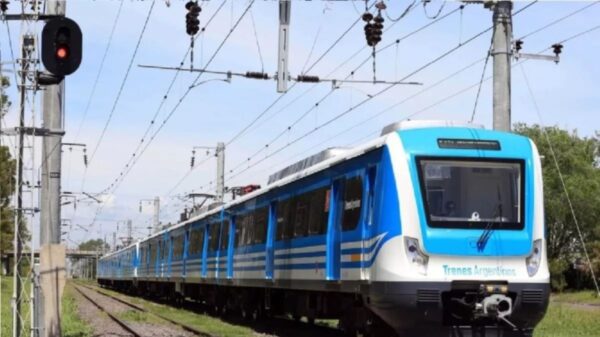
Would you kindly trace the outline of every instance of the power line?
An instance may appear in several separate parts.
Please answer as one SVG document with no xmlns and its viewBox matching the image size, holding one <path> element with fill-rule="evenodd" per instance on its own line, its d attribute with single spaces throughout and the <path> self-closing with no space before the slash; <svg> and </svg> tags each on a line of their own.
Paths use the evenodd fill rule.
<svg viewBox="0 0 600 337">
<path fill-rule="evenodd" d="M 91 106 L 91 103 L 93 100 L 100 77 L 103 72 L 104 64 L 108 54 L 111 45 L 118 21 L 119 20 L 123 5 L 125 1 L 120 1 L 118 9 L 112 25 L 111 31 L 109 35 L 108 41 L 104 51 L 96 77 L 92 86 L 92 89 L 87 101 L 86 106 L 84 110 L 83 115 L 76 133 L 75 136 L 75 140 L 79 138 L 80 133 L 87 117 L 88 112 Z"/>
<path fill-rule="evenodd" d="M 107 120 L 100 135 L 99 139 L 91 153 L 89 161 L 90 165 L 92 164 L 96 154 L 104 138 L 106 132 L 111 121 L 121 96 L 129 75 L 142 40 L 145 32 L 154 7 L 156 1 L 152 1 L 149 9 L 143 26 L 138 38 L 137 43 L 122 81 L 114 101 L 110 112 Z"/>
<path fill-rule="evenodd" d="M 333 89 L 313 105 L 306 111 L 287 128 L 282 131 L 264 146 L 250 156 L 252 158 L 268 148 L 268 147 L 301 121 L 313 110 L 333 93 L 335 89 Z M 412 36 L 426 28 L 446 18 L 461 9 L 463 4 L 443 16 L 403 36 L 398 38 L 393 42 L 379 49 L 380 52 L 394 45 L 398 45 L 403 40 Z M 363 46 L 356 52 L 330 72 L 328 76 L 334 73 L 358 54 L 358 53 L 367 48 Z M 308 89 L 298 96 L 275 113 L 272 117 L 284 110 L 314 88 L 316 84 L 312 88 Z M 346 80 L 365 64 L 366 64 L 371 57 L 370 55 L 346 76 Z M 280 100 L 284 95 L 280 96 L 250 124 L 250 126 L 254 123 Z M 190 174 L 191 169 L 177 183 L 173 188 L 171 188 L 168 195 L 170 196 L 174 191 Z M 359 18 L 337 39 L 335 43 L 339 42 L 343 36 L 347 34 L 362 18 Z M 232 143 L 240 133 L 239 133 L 226 144 L 228 145 Z M 244 165 L 244 161 L 234 168 L 234 170 Z M 194 169 L 207 161 L 206 160 L 192 168 Z M 388 27 L 388 30 L 392 28 L 398 20 Z M 331 47 L 327 49 L 326 53 L 332 49 Z M 316 62 L 310 67 L 312 68 L 317 64 Z M 289 88 L 291 90 L 296 83 Z M 246 127 L 242 132 L 248 129 Z M 325 55 L 323 54 L 320 59 Z M 399 84 L 400 82 L 395 83 Z"/>
<path fill-rule="evenodd" d="M 230 179 L 235 177 L 264 161 L 265 160 L 282 151 L 286 148 L 309 136 L 315 132 L 327 126 L 355 110 L 375 98 L 386 92 L 396 85 L 392 84 L 361 101 L 355 105 L 347 109 L 298 137 L 287 144 L 281 147 L 245 168 L 245 169 L 236 173 L 229 177 Z M 489 27 L 471 37 L 464 42 L 450 49 L 439 56 L 431 60 L 410 73 L 402 78 L 401 82 L 413 76 L 423 70 L 427 68 L 468 44 L 489 31 L 494 27 Z M 249 157 L 245 163 L 250 162 L 253 158 Z M 234 173 L 234 170 L 230 170 L 230 174 Z M 241 164 L 236 167 L 239 168 Z"/>
<path fill-rule="evenodd" d="M 267 155 L 258 161 L 250 165 L 245 169 L 235 174 L 229 178 L 233 178 L 255 166 L 261 162 L 278 153 L 302 139 L 312 134 L 322 128 L 328 125 L 356 109 L 372 99 L 382 94 L 393 87 L 395 85 L 391 85 L 367 98 L 350 108 L 337 115 L 290 142 L 286 145 Z M 432 60 L 424 65 L 403 78 L 400 80 L 405 80 L 409 77 L 430 66 L 479 37 L 491 30 L 494 27 L 490 27 L 476 34 L 470 38 L 444 53 L 440 56 Z M 532 2 L 514 13 L 515 16 L 535 4 L 537 2 Z M 248 162 L 253 158 L 251 157 L 245 162 Z M 238 169 L 243 164 L 237 166 Z M 229 173 L 234 173 L 231 169 Z"/>
<path fill-rule="evenodd" d="M 484 64 L 480 80 L 479 85 L 475 99 L 475 101 L 470 121 L 472 123 L 475 117 L 476 112 L 483 82 L 485 75 L 489 59 L 491 55 L 493 46 L 493 38 L 490 42 L 490 46 L 487 53 Z"/>
<path fill-rule="evenodd" d="M 115 183 L 119 180 L 119 179 L 129 168 L 139 155 L 137 151 L 140 151 L 148 139 L 147 138 L 155 124 L 157 118 L 164 105 L 169 97 L 177 79 L 181 71 L 177 71 L 173 76 L 164 95 L 162 96 L 161 100 L 141 138 L 129 159 L 122 168 L 119 175 L 114 179 L 111 185 L 102 191 L 107 191 Z M 224 0 L 214 12 L 202 29 L 201 29 L 199 34 L 194 37 L 196 40 L 199 36 L 203 36 L 207 28 L 224 6 L 227 0 Z M 180 62 L 180 66 L 183 66 L 192 48 L 189 47 Z"/>
<path fill-rule="evenodd" d="M 199 73 L 191 84 L 180 98 L 176 104 L 172 109 L 153 134 L 148 142 L 126 171 L 120 174 L 115 183 L 111 184 L 105 191 L 116 190 L 121 183 L 135 165 L 139 159 L 147 149 L 158 134 L 177 110 L 183 101 L 198 82 L 203 73 Z M 256 0 L 251 0 L 250 2 L 233 26 L 226 35 L 207 62 L 205 67 L 208 67 L 216 57 L 224 45 L 239 25 L 242 20 L 249 11 Z M 102 205 L 98 208 L 94 218 L 96 219 L 102 210 Z M 90 226 L 94 225 L 95 220 L 93 220 Z"/>
<path fill-rule="evenodd" d="M 600 296 L 600 287 L 596 278 L 593 265 L 591 261 L 581 229 L 574 208 L 570 195 L 566 185 L 565 180 L 558 162 L 556 154 L 547 132 L 543 127 L 540 128 L 549 147 L 560 181 L 568 203 L 571 215 L 575 224 L 576 228 L 590 271 L 598 296 Z M 537 115 L 542 125 L 544 125 L 543 119 L 538 105 L 532 90 L 527 76 L 521 62 L 520 68 L 533 105 Z"/>
</svg>

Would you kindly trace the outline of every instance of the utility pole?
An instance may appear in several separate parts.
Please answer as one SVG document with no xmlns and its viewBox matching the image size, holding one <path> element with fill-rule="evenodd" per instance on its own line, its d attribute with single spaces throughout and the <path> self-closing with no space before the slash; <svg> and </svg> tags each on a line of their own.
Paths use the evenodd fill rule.
<svg viewBox="0 0 600 337">
<path fill-rule="evenodd" d="M 216 183 L 217 181 L 216 190 L 216 196 L 215 200 L 218 202 L 223 202 L 225 190 L 224 180 L 225 168 L 225 145 L 223 142 L 219 142 L 216 149 L 217 163 L 217 176 Z"/>
<path fill-rule="evenodd" d="M 113 232 L 113 240 L 112 238 L 113 244 L 113 251 L 116 251 L 117 249 L 117 233 L 115 232 Z"/>
<path fill-rule="evenodd" d="M 289 74 L 288 69 L 289 47 L 289 30 L 291 10 L 291 0 L 279 0 L 279 33 L 278 56 L 277 86 L 277 92 L 286 92 Z"/>
<path fill-rule="evenodd" d="M 154 222 L 154 233 L 156 233 L 160 231 L 160 199 L 157 195 L 157 197 L 155 197 L 153 201 L 154 209 L 154 218 L 153 216 Z"/>
<path fill-rule="evenodd" d="M 56 308 L 60 308 L 60 301 L 66 278 L 66 271 L 65 246 L 61 244 L 61 202 L 60 198 L 61 188 L 61 152 L 62 133 L 43 136 L 42 150 L 41 196 L 40 233 L 40 276 L 42 292 L 42 299 L 37 303 L 43 303 L 42 316 L 43 330 L 39 336 L 52 337 L 61 336 L 60 313 Z M 64 111 L 64 79 L 57 84 L 46 85 L 43 94 L 42 102 L 43 116 L 43 127 L 53 130 L 62 130 L 64 125 L 63 119 Z M 65 16 L 66 10 L 66 0 L 47 0 L 45 14 L 50 15 Z"/>
<path fill-rule="evenodd" d="M 493 128 L 497 130 L 510 132 L 511 128 L 511 70 L 512 46 L 511 42 L 512 38 L 512 1 L 506 0 L 497 0 L 493 1 L 485 2 L 485 6 L 493 11 L 493 23 L 494 27 L 493 32 L 492 52 L 493 60 Z"/>
<path fill-rule="evenodd" d="M 14 303 L 13 310 L 13 337 L 20 337 L 22 332 L 22 317 L 23 315 L 21 306 L 23 301 L 21 272 L 22 274 L 21 265 L 23 243 L 21 234 L 24 226 L 23 215 L 24 210 L 23 203 L 23 165 L 24 147 L 25 125 L 25 105 L 27 77 L 27 73 L 29 69 L 29 50 L 27 44 L 29 40 L 33 41 L 33 36 L 23 36 L 21 44 L 21 60 L 20 85 L 19 83 L 20 95 L 19 124 L 18 141 L 17 171 L 16 192 L 16 206 L 14 230 L 14 276 L 13 299 Z"/>
<path fill-rule="evenodd" d="M 133 243 L 133 231 L 132 220 L 127 220 L 127 245 L 129 245 Z"/>
</svg>

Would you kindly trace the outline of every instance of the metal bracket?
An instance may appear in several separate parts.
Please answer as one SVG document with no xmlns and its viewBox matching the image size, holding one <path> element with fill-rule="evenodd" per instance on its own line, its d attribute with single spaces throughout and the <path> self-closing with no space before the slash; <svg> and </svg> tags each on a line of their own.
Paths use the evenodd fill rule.
<svg viewBox="0 0 600 337">
<path fill-rule="evenodd" d="M 29 127 L 20 128 L 15 126 L 14 128 L 10 128 L 0 129 L 0 135 L 14 136 L 19 135 L 20 130 L 24 135 L 39 136 L 65 136 L 65 130 L 54 130 L 45 128 Z"/>
</svg>

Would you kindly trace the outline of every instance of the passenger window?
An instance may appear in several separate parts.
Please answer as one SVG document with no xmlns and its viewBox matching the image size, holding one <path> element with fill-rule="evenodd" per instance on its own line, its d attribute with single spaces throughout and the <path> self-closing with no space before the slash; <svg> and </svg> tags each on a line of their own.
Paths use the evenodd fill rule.
<svg viewBox="0 0 600 337">
<path fill-rule="evenodd" d="M 220 249 L 223 250 L 227 250 L 228 248 L 229 228 L 229 220 L 224 220 L 222 223 L 222 229 L 221 240 Z"/>
<path fill-rule="evenodd" d="M 312 191 L 310 194 L 310 207 L 309 222 L 308 231 L 309 235 L 318 235 L 326 233 L 329 214 L 329 187 L 325 187 Z"/>
<path fill-rule="evenodd" d="M 296 198 L 294 220 L 294 237 L 303 237 L 307 235 L 308 227 L 309 210 L 310 202 L 310 193 L 304 193 Z"/>
<path fill-rule="evenodd" d="M 278 202 L 277 209 L 277 240 L 282 240 L 291 238 L 293 233 L 293 229 L 290 217 L 290 207 L 292 203 L 292 199 L 289 199 Z"/>
<path fill-rule="evenodd" d="M 175 259 L 179 259 L 183 257 L 183 251 L 184 239 L 183 241 L 184 236 L 182 235 L 178 235 L 180 236 L 175 237 L 172 242 L 173 248 L 173 258 Z"/>
<path fill-rule="evenodd" d="M 202 252 L 202 250 L 204 239 L 204 228 L 194 228 L 191 230 L 189 247 L 190 255 L 196 255 Z"/>
<path fill-rule="evenodd" d="M 219 239 L 219 227 L 220 227 L 218 223 L 213 223 L 215 224 L 210 224 L 209 228 L 210 232 L 209 235 L 209 251 L 212 252 L 216 251 L 218 249 Z"/>
<path fill-rule="evenodd" d="M 342 231 L 348 231 L 356 228 L 360 219 L 363 189 L 362 180 L 363 179 L 359 176 L 347 179 L 346 178 L 344 185 L 344 191 L 342 221 Z"/>
<path fill-rule="evenodd" d="M 257 209 L 254 213 L 254 221 L 253 240 L 253 244 L 262 244 L 266 242 L 266 231 L 268 223 L 268 207 L 264 207 Z"/>
</svg>

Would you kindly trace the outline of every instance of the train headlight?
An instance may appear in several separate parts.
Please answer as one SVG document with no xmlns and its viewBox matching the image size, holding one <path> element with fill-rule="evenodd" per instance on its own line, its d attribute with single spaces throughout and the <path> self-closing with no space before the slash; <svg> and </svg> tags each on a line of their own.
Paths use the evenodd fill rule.
<svg viewBox="0 0 600 337">
<path fill-rule="evenodd" d="M 527 271 L 530 277 L 534 276 L 537 272 L 539 268 L 541 261 L 543 244 L 542 246 L 542 241 L 543 240 L 539 239 L 534 241 L 532 254 L 526 258 Z"/>
<path fill-rule="evenodd" d="M 427 271 L 428 261 L 429 257 L 421 251 L 418 240 L 414 238 L 405 236 L 404 239 L 405 246 L 407 257 L 410 263 L 416 271 L 423 275 L 427 275 Z"/>
</svg>

